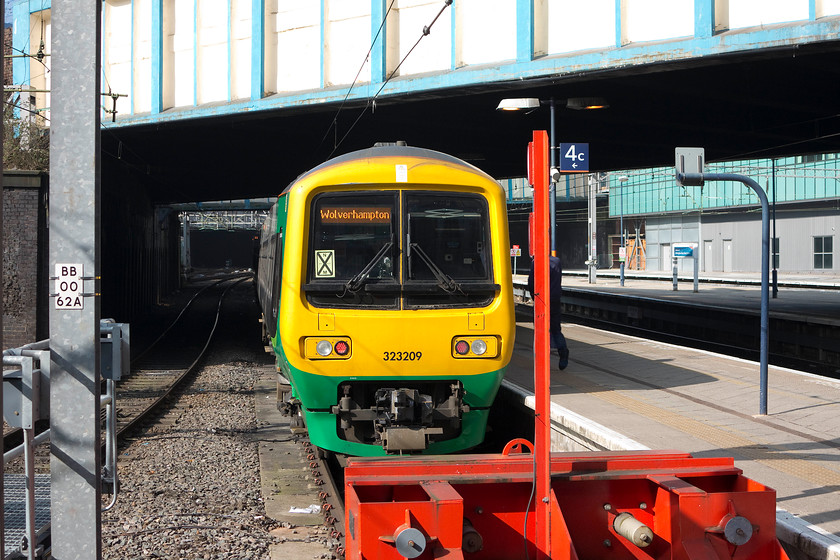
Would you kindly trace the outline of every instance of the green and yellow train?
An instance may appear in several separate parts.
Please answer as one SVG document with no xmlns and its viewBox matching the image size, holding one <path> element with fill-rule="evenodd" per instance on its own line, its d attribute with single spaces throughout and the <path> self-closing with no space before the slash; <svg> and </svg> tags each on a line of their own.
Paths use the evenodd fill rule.
<svg viewBox="0 0 840 560">
<path fill-rule="evenodd" d="M 293 416 L 293 424 L 305 428 L 313 445 L 347 455 L 372 456 L 394 453 L 451 453 L 471 448 L 483 442 L 488 415 L 512 354 L 515 328 L 505 196 L 501 186 L 485 173 L 459 159 L 438 152 L 399 145 L 382 145 L 337 157 L 301 175 L 282 192 L 263 226 L 258 269 L 258 285 L 265 335 L 275 353 L 278 372 L 278 407 Z"/>
</svg>

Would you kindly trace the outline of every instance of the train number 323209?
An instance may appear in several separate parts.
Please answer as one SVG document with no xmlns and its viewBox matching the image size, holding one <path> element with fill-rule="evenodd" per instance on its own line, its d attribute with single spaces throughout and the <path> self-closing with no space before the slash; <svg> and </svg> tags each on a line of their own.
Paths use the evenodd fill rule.
<svg viewBox="0 0 840 560">
<path fill-rule="evenodd" d="M 416 351 L 408 351 L 404 352 L 400 351 L 395 352 L 391 351 L 383 351 L 383 361 L 415 361 L 420 360 L 422 356 L 422 352 Z"/>
</svg>

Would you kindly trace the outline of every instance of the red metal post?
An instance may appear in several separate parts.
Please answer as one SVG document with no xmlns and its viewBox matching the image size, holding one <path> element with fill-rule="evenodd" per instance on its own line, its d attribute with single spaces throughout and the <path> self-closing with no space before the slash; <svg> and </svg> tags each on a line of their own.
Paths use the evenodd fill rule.
<svg viewBox="0 0 840 560">
<path fill-rule="evenodd" d="M 549 268 L 549 248 L 548 237 L 550 228 L 548 206 L 548 137 L 546 131 L 533 131 L 533 141 L 529 147 L 529 170 L 533 185 L 534 229 L 534 308 L 535 433 L 536 539 L 538 558 L 549 558 L 551 549 L 551 526 L 550 433 L 550 366 L 549 321 L 550 317 Z"/>
</svg>

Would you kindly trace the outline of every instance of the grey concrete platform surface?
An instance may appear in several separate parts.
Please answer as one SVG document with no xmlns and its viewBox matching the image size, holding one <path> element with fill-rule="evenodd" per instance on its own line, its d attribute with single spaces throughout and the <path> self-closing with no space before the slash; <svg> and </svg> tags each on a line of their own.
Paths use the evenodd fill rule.
<svg viewBox="0 0 840 560">
<path fill-rule="evenodd" d="M 563 372 L 556 368 L 556 359 L 552 359 L 551 392 L 553 423 L 574 424 L 581 429 L 599 432 L 605 448 L 679 449 L 700 456 L 731 456 L 747 476 L 776 489 L 780 538 L 812 553 L 812 557 L 840 559 L 840 381 L 770 366 L 767 415 L 759 415 L 759 367 L 757 363 L 569 324 L 563 329 L 570 347 L 570 364 Z M 513 360 L 505 383 L 517 385 L 526 393 L 533 393 L 533 331 L 531 323 L 519 323 Z"/>
<path fill-rule="evenodd" d="M 301 444 L 296 442 L 289 428 L 289 418 L 281 416 L 276 406 L 276 373 L 273 366 L 263 367 L 259 384 L 255 388 L 255 405 L 258 422 L 258 427 L 253 437 L 259 444 L 259 452 L 262 492 L 267 516 L 280 522 L 281 526 L 271 532 L 283 542 L 271 546 L 269 558 L 273 560 L 322 558 L 330 550 L 324 542 L 326 538 L 323 517 L 320 512 L 304 513 L 311 506 L 320 504 L 317 487 L 313 485 L 301 460 Z"/>
</svg>

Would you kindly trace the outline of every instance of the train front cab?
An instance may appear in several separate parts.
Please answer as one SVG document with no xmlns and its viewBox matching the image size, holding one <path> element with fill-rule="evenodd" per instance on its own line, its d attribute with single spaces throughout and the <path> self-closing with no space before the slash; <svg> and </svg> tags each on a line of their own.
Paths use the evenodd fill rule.
<svg viewBox="0 0 840 560">
<path fill-rule="evenodd" d="M 288 219 L 305 225 L 301 228 L 288 228 L 284 259 L 283 293 L 280 303 L 278 360 L 299 400 L 311 441 L 322 448 L 354 455 L 381 455 L 387 453 L 447 453 L 469 449 L 483 441 L 488 414 L 511 355 L 515 333 L 505 201 L 499 184 L 471 167 L 428 160 L 386 158 L 366 161 L 364 184 L 334 183 L 338 178 L 350 183 L 356 166 L 337 165 L 297 182 L 288 193 Z M 412 183 L 394 185 L 395 165 L 406 164 Z"/>
</svg>

